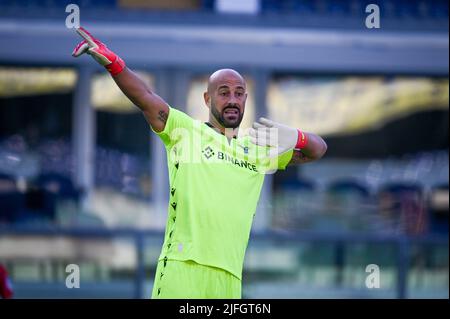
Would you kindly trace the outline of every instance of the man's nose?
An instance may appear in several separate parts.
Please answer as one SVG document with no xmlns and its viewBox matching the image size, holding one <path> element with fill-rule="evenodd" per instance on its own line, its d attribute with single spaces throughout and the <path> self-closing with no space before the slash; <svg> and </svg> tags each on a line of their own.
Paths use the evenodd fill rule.
<svg viewBox="0 0 450 319">
<path fill-rule="evenodd" d="M 234 94 L 233 93 L 230 97 L 229 102 L 228 100 L 228 104 L 237 105 L 238 105 L 238 100 Z"/>
</svg>

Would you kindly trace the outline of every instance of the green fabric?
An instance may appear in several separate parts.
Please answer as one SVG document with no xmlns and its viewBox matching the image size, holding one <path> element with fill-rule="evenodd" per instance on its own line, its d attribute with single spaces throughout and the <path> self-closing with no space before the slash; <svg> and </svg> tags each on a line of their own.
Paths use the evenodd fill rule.
<svg viewBox="0 0 450 319">
<path fill-rule="evenodd" d="M 275 169 L 284 169 L 292 158 L 292 151 L 270 160 L 266 156 L 268 149 L 251 144 L 248 137 L 233 139 L 229 143 L 227 138 L 204 123 L 194 120 L 184 113 L 171 107 L 164 131 L 158 133 L 166 148 L 167 153 L 170 187 L 170 198 L 164 243 L 159 260 L 166 258 L 177 260 L 192 260 L 198 263 L 223 269 L 241 279 L 243 263 L 251 226 L 266 172 Z"/>
<path fill-rule="evenodd" d="M 221 269 L 198 264 L 193 261 L 187 261 L 167 260 L 165 264 L 163 260 L 158 263 L 152 294 L 152 299 L 241 299 L 241 281 L 230 273 Z"/>
</svg>

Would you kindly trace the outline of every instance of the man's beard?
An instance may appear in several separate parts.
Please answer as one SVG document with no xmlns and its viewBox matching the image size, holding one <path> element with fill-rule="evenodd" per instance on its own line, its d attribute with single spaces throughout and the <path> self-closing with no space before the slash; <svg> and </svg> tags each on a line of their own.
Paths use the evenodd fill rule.
<svg viewBox="0 0 450 319">
<path fill-rule="evenodd" d="M 238 128 L 243 118 L 244 113 L 241 113 L 239 108 L 235 106 L 227 106 L 223 109 L 222 113 L 219 112 L 215 106 L 214 103 L 211 103 L 211 110 L 212 114 L 214 117 L 219 123 L 221 125 L 225 128 L 231 128 L 233 129 Z M 224 113 L 227 108 L 235 108 L 238 112 L 238 119 L 233 121 L 230 121 L 226 119 L 225 120 Z"/>
</svg>

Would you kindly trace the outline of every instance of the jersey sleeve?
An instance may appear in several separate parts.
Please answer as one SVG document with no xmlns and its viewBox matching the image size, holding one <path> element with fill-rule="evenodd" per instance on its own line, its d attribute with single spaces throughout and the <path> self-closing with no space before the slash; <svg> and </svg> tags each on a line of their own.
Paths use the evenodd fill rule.
<svg viewBox="0 0 450 319">
<path fill-rule="evenodd" d="M 274 173 L 278 170 L 285 170 L 287 166 L 291 160 L 293 155 L 293 150 L 290 150 L 284 153 L 274 157 L 268 156 L 269 148 L 261 148 L 262 152 L 259 152 L 257 162 L 260 169 L 264 174 L 270 174 Z"/>
<path fill-rule="evenodd" d="M 169 112 L 165 127 L 163 131 L 157 133 L 151 126 L 151 130 L 158 135 L 166 147 L 166 148 L 170 148 L 174 145 L 184 136 L 188 136 L 192 129 L 194 120 L 183 112 L 169 106 Z"/>
<path fill-rule="evenodd" d="M 293 150 L 290 150 L 278 156 L 278 167 L 276 167 L 280 170 L 285 170 L 287 166 L 291 160 L 294 152 Z"/>
</svg>

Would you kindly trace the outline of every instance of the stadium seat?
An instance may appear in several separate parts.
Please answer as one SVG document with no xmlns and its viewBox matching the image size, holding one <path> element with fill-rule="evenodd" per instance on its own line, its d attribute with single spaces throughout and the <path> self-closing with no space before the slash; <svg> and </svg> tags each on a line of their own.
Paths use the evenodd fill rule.
<svg viewBox="0 0 450 319">
<path fill-rule="evenodd" d="M 315 10 L 314 3 L 313 3 L 309 1 L 294 1 L 293 5 L 292 3 L 292 8 L 294 12 L 301 14 L 311 14 L 315 12 Z"/>
<path fill-rule="evenodd" d="M 327 3 L 327 10 L 329 14 L 336 15 L 347 16 L 351 13 L 350 6 L 350 1 L 328 0 Z"/>
<path fill-rule="evenodd" d="M 449 13 L 449 9 L 448 2 L 446 1 L 438 1 L 432 5 L 429 6 L 429 12 L 430 18 L 439 19 L 447 19 L 448 22 Z"/>
<path fill-rule="evenodd" d="M 201 3 L 201 8 L 206 11 L 213 11 L 214 9 L 215 0 L 202 0 Z"/>
<path fill-rule="evenodd" d="M 350 231 L 363 232 L 372 230 L 372 225 L 369 221 L 371 216 L 369 206 L 371 198 L 369 190 L 367 186 L 360 182 L 351 178 L 343 178 L 332 182 L 327 186 L 325 197 L 325 209 L 321 219 L 323 225 L 328 225 L 329 231 L 345 232 Z"/>
<path fill-rule="evenodd" d="M 311 222 L 311 218 L 314 218 L 315 213 L 320 205 L 316 199 L 317 195 L 316 186 L 313 182 L 305 179 L 298 179 L 292 176 L 282 181 L 276 189 L 274 193 L 273 220 L 271 224 L 273 228 L 278 228 L 286 230 L 290 230 L 309 229 Z"/>
<path fill-rule="evenodd" d="M 328 191 L 335 194 L 345 194 L 354 193 L 359 195 L 363 197 L 367 197 L 370 195 L 368 187 L 363 184 L 362 183 L 352 179 L 342 179 L 344 180 L 340 180 L 332 182 L 328 187 Z"/>
<path fill-rule="evenodd" d="M 283 1 L 271 0 L 261 0 L 261 11 L 265 13 L 277 13 L 281 12 L 283 5 Z"/>
</svg>

